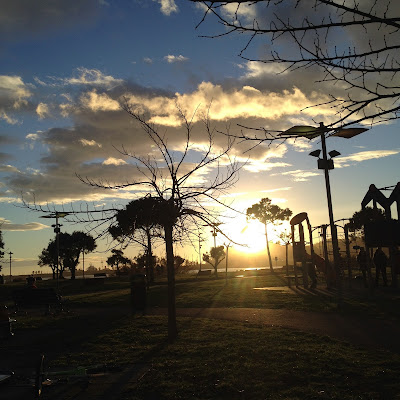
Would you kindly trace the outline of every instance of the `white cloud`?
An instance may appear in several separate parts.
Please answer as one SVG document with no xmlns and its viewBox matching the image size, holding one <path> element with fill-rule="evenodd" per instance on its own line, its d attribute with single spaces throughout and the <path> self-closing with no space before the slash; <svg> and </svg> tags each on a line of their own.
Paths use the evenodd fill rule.
<svg viewBox="0 0 400 400">
<path fill-rule="evenodd" d="M 105 93 L 98 94 L 96 90 L 92 90 L 94 91 L 84 93 L 81 97 L 80 100 L 82 106 L 96 112 L 97 111 L 116 111 L 120 109 L 120 105 L 119 102 L 113 99 Z"/>
<path fill-rule="evenodd" d="M 292 177 L 294 181 L 299 182 L 304 182 L 309 180 L 309 178 L 321 175 L 317 172 L 315 172 L 303 170 L 294 170 L 292 171 L 280 172 L 279 175 L 288 175 Z M 274 174 L 275 177 L 278 174 Z"/>
<path fill-rule="evenodd" d="M 257 173 L 265 171 L 269 171 L 274 168 L 291 166 L 292 165 L 284 162 L 270 162 L 268 163 L 256 160 L 249 160 L 245 166 L 242 168 L 250 172 Z"/>
<path fill-rule="evenodd" d="M 171 63 L 184 62 L 188 60 L 188 58 L 183 56 L 183 55 L 176 56 L 174 55 L 168 55 L 164 57 L 164 61 L 165 60 L 169 63 Z"/>
<path fill-rule="evenodd" d="M 15 124 L 19 121 L 13 117 L 9 114 L 18 110 L 22 107 L 27 105 L 26 99 L 32 96 L 29 86 L 24 83 L 21 77 L 15 76 L 0 75 L 0 119 L 4 120 L 10 124 Z"/>
<path fill-rule="evenodd" d="M 152 64 L 153 62 L 153 60 L 152 59 L 148 57 L 144 57 L 143 60 L 144 63 L 148 64 Z"/>
<path fill-rule="evenodd" d="M 46 117 L 50 116 L 49 106 L 47 104 L 43 103 L 39 103 L 36 109 L 36 113 L 38 114 L 39 119 L 43 119 Z"/>
<path fill-rule="evenodd" d="M 95 140 L 79 139 L 80 143 L 84 146 L 96 146 L 101 148 L 102 146 L 99 142 L 98 144 Z"/>
<path fill-rule="evenodd" d="M 0 229 L 3 231 L 35 231 L 40 230 L 47 229 L 50 227 L 48 226 L 40 223 L 34 222 L 23 224 L 18 224 L 12 223 L 8 220 L 2 219 L 0 219 Z"/>
<path fill-rule="evenodd" d="M 351 163 L 361 162 L 370 160 L 374 159 L 378 159 L 394 155 L 400 154 L 400 150 L 374 150 L 372 151 L 364 151 L 352 154 L 348 156 L 340 157 L 335 157 L 335 166 L 339 168 L 347 166 Z"/>
<path fill-rule="evenodd" d="M 153 0 L 156 1 L 161 5 L 161 11 L 164 15 L 168 16 L 174 13 L 178 12 L 178 7 L 175 2 L 174 0 Z"/>
<path fill-rule="evenodd" d="M 102 164 L 105 165 L 113 165 L 117 166 L 119 165 L 123 165 L 127 164 L 124 160 L 120 159 L 117 159 L 113 157 L 110 157 L 105 160 L 104 160 Z"/>
<path fill-rule="evenodd" d="M 278 188 L 266 190 L 262 190 L 259 192 L 264 193 L 272 193 L 282 191 L 287 191 L 292 189 L 292 187 L 281 187 L 283 188 Z"/>
</svg>

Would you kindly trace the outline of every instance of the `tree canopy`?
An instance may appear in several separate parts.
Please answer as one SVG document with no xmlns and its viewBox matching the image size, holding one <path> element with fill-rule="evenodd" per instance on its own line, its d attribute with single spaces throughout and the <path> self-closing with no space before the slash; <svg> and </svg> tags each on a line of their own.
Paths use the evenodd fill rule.
<svg viewBox="0 0 400 400">
<path fill-rule="evenodd" d="M 210 249 L 210 253 L 209 254 L 207 253 L 203 254 L 203 261 L 207 262 L 208 263 L 212 266 L 213 266 L 215 275 L 217 275 L 218 264 L 219 265 L 225 258 L 225 254 L 224 247 L 222 244 L 221 246 L 213 247 Z"/>
<path fill-rule="evenodd" d="M 283 209 L 277 205 L 273 204 L 270 198 L 262 198 L 259 203 L 254 204 L 248 208 L 246 213 L 248 219 L 255 219 L 259 221 L 264 224 L 265 228 L 266 243 L 269 262 L 270 269 L 273 270 L 272 261 L 269 245 L 268 234 L 268 228 L 267 228 L 269 224 L 278 224 L 284 221 L 289 219 L 292 214 L 292 212 L 289 208 Z"/>
<path fill-rule="evenodd" d="M 53 272 L 53 277 L 58 272 L 60 279 L 63 278 L 64 269 L 69 269 L 71 273 L 71 279 L 75 279 L 76 268 L 79 262 L 80 255 L 84 252 L 86 253 L 94 251 L 97 246 L 93 237 L 86 233 L 79 231 L 74 231 L 72 234 L 61 232 L 58 237 L 59 243 L 58 271 L 57 271 L 57 243 L 56 239 L 51 240 L 48 245 L 47 248 L 43 249 L 39 257 L 38 265 L 43 266 L 50 266 Z"/>
</svg>

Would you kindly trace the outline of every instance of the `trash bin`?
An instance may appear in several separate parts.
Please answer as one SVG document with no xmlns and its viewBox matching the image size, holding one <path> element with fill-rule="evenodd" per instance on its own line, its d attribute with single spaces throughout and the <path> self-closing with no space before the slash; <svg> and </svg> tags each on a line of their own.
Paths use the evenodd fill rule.
<svg viewBox="0 0 400 400">
<path fill-rule="evenodd" d="M 146 290 L 146 275 L 142 274 L 133 274 L 130 278 L 131 294 L 130 292 L 131 298 L 131 306 L 132 312 L 134 315 L 137 311 L 141 311 L 144 315 L 146 307 L 146 299 L 147 295 Z"/>
</svg>

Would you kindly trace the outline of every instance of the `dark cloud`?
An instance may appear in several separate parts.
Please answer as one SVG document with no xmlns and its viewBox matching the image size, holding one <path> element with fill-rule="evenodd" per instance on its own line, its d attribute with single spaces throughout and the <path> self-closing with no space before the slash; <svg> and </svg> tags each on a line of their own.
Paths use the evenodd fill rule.
<svg viewBox="0 0 400 400">
<path fill-rule="evenodd" d="M 49 30 L 56 30 L 72 26 L 78 23 L 87 24 L 95 17 L 99 10 L 100 6 L 100 2 L 96 0 L 66 1 L 64 0 L 42 0 L 38 1 L 24 0 L 14 0 L 0 2 L 0 39 L 1 41 L 18 39 L 46 32 Z"/>
</svg>

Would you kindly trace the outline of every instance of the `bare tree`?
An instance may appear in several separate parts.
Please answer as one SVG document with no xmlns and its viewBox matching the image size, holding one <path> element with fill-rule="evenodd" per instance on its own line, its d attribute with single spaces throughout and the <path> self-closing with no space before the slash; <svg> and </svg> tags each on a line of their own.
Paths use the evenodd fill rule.
<svg viewBox="0 0 400 400">
<path fill-rule="evenodd" d="M 215 216 L 204 206 L 204 201 L 212 201 L 219 205 L 223 205 L 217 198 L 219 193 L 223 193 L 231 187 L 236 182 L 239 168 L 238 163 L 229 157 L 229 152 L 233 145 L 233 141 L 229 137 L 225 148 L 218 151 L 214 143 L 214 133 L 206 117 L 204 121 L 204 127 L 207 143 L 201 151 L 196 151 L 197 158 L 194 162 L 193 148 L 199 149 L 194 144 L 192 137 L 193 123 L 179 110 L 185 136 L 180 144 L 179 151 L 174 152 L 167 144 L 167 139 L 165 135 L 160 133 L 157 127 L 149 122 L 145 116 L 137 112 L 135 106 L 125 101 L 123 107 L 133 120 L 138 123 L 151 141 L 157 152 L 154 156 L 140 157 L 122 147 L 119 152 L 129 158 L 140 173 L 140 179 L 134 179 L 130 182 L 119 184 L 112 184 L 87 177 L 79 177 L 82 181 L 92 186 L 111 189 L 136 188 L 141 191 L 142 196 L 147 198 L 146 210 L 151 217 L 153 224 L 162 228 L 166 249 L 168 284 L 168 337 L 170 342 L 174 341 L 178 334 L 176 322 L 175 291 L 175 276 L 173 243 L 177 240 L 181 241 L 191 233 L 191 225 L 196 232 L 196 221 L 208 224 L 215 223 Z M 199 179 L 200 174 L 209 172 L 210 168 L 215 168 L 214 173 L 210 180 Z"/>
<path fill-rule="evenodd" d="M 336 110 L 337 114 L 334 122 L 331 126 L 345 126 L 351 123 L 366 121 L 370 123 L 378 123 L 399 118 L 400 87 L 398 77 L 400 66 L 399 52 L 400 44 L 400 8 L 397 0 L 236 0 L 216 1 L 190 0 L 202 5 L 205 11 L 198 27 L 207 19 L 214 17 L 223 30 L 218 33 L 207 35 L 214 38 L 227 35 L 240 34 L 245 39 L 238 55 L 243 59 L 282 66 L 281 72 L 297 72 L 301 69 L 310 69 L 319 74 L 316 83 L 325 84 L 329 95 L 328 100 L 316 105 L 327 105 Z"/>
</svg>

